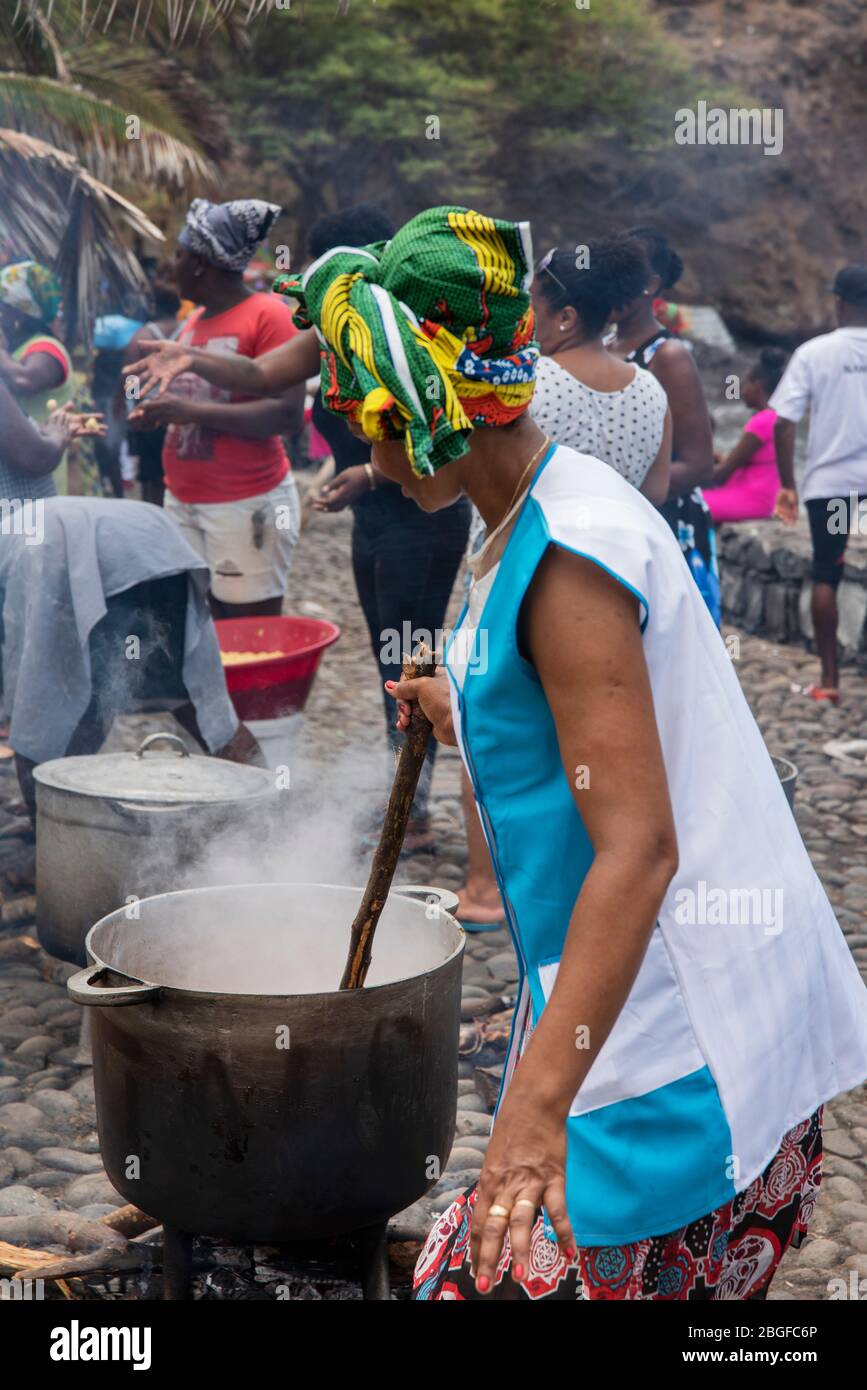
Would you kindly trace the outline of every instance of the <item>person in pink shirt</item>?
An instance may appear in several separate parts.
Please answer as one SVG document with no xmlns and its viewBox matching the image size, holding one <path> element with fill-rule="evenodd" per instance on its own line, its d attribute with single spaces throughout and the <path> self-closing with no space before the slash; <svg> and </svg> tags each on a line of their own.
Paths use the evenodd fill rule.
<svg viewBox="0 0 867 1390">
<path fill-rule="evenodd" d="M 712 486 L 702 490 L 715 523 L 771 518 L 780 485 L 774 437 L 776 412 L 767 404 L 785 369 L 786 354 L 778 349 L 766 348 L 742 385 L 741 398 L 753 413 L 746 423 L 740 441 L 726 456 L 716 454 Z"/>
</svg>

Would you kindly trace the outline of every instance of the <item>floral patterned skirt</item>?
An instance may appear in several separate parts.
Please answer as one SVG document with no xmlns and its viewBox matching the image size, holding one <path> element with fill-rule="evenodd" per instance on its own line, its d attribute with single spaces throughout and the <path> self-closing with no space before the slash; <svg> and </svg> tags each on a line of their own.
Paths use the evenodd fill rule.
<svg viewBox="0 0 867 1390">
<path fill-rule="evenodd" d="M 486 1299 L 729 1300 L 763 1299 L 786 1249 L 801 1243 L 814 1208 L 821 1179 L 822 1147 L 822 1109 L 787 1132 L 775 1157 L 748 1188 L 710 1214 L 672 1233 L 619 1246 L 579 1248 L 571 1262 L 547 1236 L 542 1212 L 538 1212 L 532 1234 L 529 1272 L 523 1285 L 512 1280 L 509 1241 L 507 1235 L 493 1287 Z M 477 1194 L 474 1187 L 450 1206 L 433 1227 L 419 1258 L 414 1275 L 414 1298 L 422 1300 L 460 1300 L 480 1298 L 470 1273 L 469 1252 L 470 1218 Z"/>
</svg>

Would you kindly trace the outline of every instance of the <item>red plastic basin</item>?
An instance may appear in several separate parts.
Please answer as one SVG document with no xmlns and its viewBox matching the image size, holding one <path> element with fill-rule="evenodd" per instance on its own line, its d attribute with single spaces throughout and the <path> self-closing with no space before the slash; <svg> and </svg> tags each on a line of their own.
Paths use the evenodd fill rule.
<svg viewBox="0 0 867 1390">
<path fill-rule="evenodd" d="M 295 616 L 255 617 L 215 621 L 220 650 L 227 652 L 280 652 L 280 655 L 241 665 L 224 667 L 227 687 L 239 718 L 256 720 L 280 717 L 303 709 L 325 650 L 340 637 L 340 629 L 329 621 Z"/>
</svg>

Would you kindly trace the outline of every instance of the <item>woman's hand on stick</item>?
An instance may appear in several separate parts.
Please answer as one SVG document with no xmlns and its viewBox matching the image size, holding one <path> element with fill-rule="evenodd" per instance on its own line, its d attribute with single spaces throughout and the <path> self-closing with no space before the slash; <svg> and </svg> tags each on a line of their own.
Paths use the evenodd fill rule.
<svg viewBox="0 0 867 1390">
<path fill-rule="evenodd" d="M 452 716 L 448 677 L 442 669 L 434 676 L 385 683 L 386 691 L 398 702 L 398 716 L 396 727 L 404 733 L 409 727 L 413 703 L 417 701 L 433 728 L 434 737 L 441 743 L 455 747 L 457 741 Z"/>
</svg>

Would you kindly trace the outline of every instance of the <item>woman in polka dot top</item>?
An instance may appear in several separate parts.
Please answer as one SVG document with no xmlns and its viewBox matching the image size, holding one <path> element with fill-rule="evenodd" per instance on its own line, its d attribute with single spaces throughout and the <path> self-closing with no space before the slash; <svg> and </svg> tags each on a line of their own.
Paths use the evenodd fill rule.
<svg viewBox="0 0 867 1390">
<path fill-rule="evenodd" d="M 649 270 L 640 246 L 624 238 L 611 238 L 549 253 L 538 266 L 533 292 L 537 339 L 542 350 L 531 414 L 552 440 L 604 461 L 658 506 L 667 497 L 671 456 L 671 420 L 665 391 L 650 372 L 613 356 L 602 339 L 615 307 L 645 290 Z"/>
</svg>

